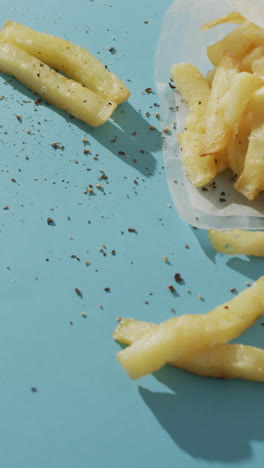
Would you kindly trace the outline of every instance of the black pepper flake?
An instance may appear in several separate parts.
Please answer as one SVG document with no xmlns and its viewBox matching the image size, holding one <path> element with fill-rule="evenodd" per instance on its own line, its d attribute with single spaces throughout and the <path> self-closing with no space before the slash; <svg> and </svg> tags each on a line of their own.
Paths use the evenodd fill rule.
<svg viewBox="0 0 264 468">
<path fill-rule="evenodd" d="M 183 278 L 181 277 L 180 273 L 176 273 L 174 276 L 175 281 L 179 283 L 183 282 Z"/>
<path fill-rule="evenodd" d="M 16 119 L 19 121 L 23 120 L 22 119 L 22 116 L 20 115 L 16 115 Z"/>
<path fill-rule="evenodd" d="M 123 151 L 119 151 L 118 154 L 121 155 L 125 155 L 125 152 Z"/>
<path fill-rule="evenodd" d="M 136 232 L 136 229 L 134 228 L 128 228 L 128 232 Z"/>
<path fill-rule="evenodd" d="M 152 88 L 147 88 L 146 87 L 145 92 L 149 94 L 153 93 L 153 92 Z"/>
<path fill-rule="evenodd" d="M 55 224 L 54 220 L 52 218 L 48 217 L 47 220 L 47 224 L 50 225 L 54 226 Z"/>
<path fill-rule="evenodd" d="M 235 288 L 233 288 L 229 291 L 232 293 L 237 293 L 237 289 Z"/>
<path fill-rule="evenodd" d="M 108 293 L 110 292 L 110 288 L 108 287 L 106 287 L 105 289 L 104 287 L 104 291 Z"/>
<path fill-rule="evenodd" d="M 59 146 L 59 142 L 55 142 L 50 145 L 55 149 L 57 149 Z"/>
<path fill-rule="evenodd" d="M 77 288 L 75 288 L 75 291 L 76 293 L 79 297 L 83 297 L 81 290 Z"/>
<path fill-rule="evenodd" d="M 3 210 L 9 210 L 9 207 L 7 205 L 3 207 Z"/>
<path fill-rule="evenodd" d="M 16 179 L 12 178 L 11 177 L 11 181 L 14 183 L 16 183 Z"/>
<path fill-rule="evenodd" d="M 73 321 L 68 322 L 71 323 L 69 324 L 73 326 L 74 325 Z"/>
<path fill-rule="evenodd" d="M 31 389 L 32 393 L 36 393 L 38 391 L 36 387 L 31 387 Z"/>
<path fill-rule="evenodd" d="M 170 83 L 168 83 L 171 89 L 175 89 L 177 87 L 175 86 L 169 82 Z"/>
<path fill-rule="evenodd" d="M 168 287 L 169 290 L 174 293 L 175 291 L 175 290 L 174 286 L 170 284 Z"/>
<path fill-rule="evenodd" d="M 85 149 L 83 151 L 84 154 L 91 154 L 91 152 L 89 150 Z"/>
<path fill-rule="evenodd" d="M 113 55 L 116 51 L 115 47 L 113 46 L 110 46 L 108 49 Z"/>
<path fill-rule="evenodd" d="M 208 188 L 204 187 L 203 187 L 200 189 L 204 192 L 207 192 L 208 190 Z"/>
<path fill-rule="evenodd" d="M 43 101 L 41 100 L 43 99 L 39 98 L 35 100 L 34 103 L 36 105 L 37 105 Z"/>
<path fill-rule="evenodd" d="M 116 254 L 116 250 L 112 250 L 111 253 L 114 257 Z"/>
<path fill-rule="evenodd" d="M 72 257 L 71 258 L 75 259 L 80 262 L 80 258 L 74 254 L 70 256 Z"/>
<path fill-rule="evenodd" d="M 226 199 L 221 197 L 219 199 L 220 202 L 226 202 Z"/>
</svg>

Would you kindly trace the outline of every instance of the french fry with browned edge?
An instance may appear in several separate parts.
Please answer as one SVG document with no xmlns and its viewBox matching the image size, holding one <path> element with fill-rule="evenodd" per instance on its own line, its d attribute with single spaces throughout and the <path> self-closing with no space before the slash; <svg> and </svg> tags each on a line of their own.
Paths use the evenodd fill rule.
<svg viewBox="0 0 264 468">
<path fill-rule="evenodd" d="M 51 67 L 63 73 L 74 80 L 82 84 L 96 93 L 100 95 L 102 99 L 116 102 L 118 104 L 127 100 L 130 94 L 129 90 L 121 80 L 107 69 L 103 63 L 84 48 L 64 39 L 52 35 L 39 32 L 18 23 L 8 20 L 0 32 L 0 38 L 17 46 L 34 56 Z"/>
<path fill-rule="evenodd" d="M 223 253 L 227 255 L 244 255 L 251 256 L 264 257 L 264 232 L 260 231 L 247 231 L 239 229 L 235 229 L 227 231 L 208 230 L 209 239 L 214 247 L 218 252 Z"/>
<path fill-rule="evenodd" d="M 91 125 L 96 126 L 100 125 L 107 121 L 117 106 L 115 102 L 107 101 L 103 99 L 92 91 L 78 83 L 65 77 L 53 70 L 45 64 L 18 47 L 14 45 L 0 40 L 0 71 L 12 75 L 32 91 L 38 94 L 50 103 Z"/>
<path fill-rule="evenodd" d="M 257 381 L 264 381 L 264 350 L 251 346 L 240 344 L 218 344 L 204 351 L 201 351 L 188 357 L 169 362 L 169 364 L 175 367 L 180 368 L 198 375 L 217 378 L 242 379 Z M 158 325 L 152 323 L 139 321 L 134 319 L 126 318 L 121 320 L 113 333 L 113 338 L 120 343 L 130 345 L 145 335 L 148 331 L 157 329 Z"/>
<path fill-rule="evenodd" d="M 264 312 L 264 277 L 261 277 L 249 288 L 243 291 L 232 300 L 225 303 L 217 307 L 212 311 L 203 315 L 184 315 L 180 317 L 174 318 L 162 323 L 154 330 L 150 330 L 141 338 L 130 346 L 125 349 L 120 351 L 117 355 L 118 360 L 123 367 L 133 379 L 141 377 L 157 370 L 168 362 L 185 358 L 213 346 L 231 341 L 237 337 L 254 323 Z"/>
</svg>

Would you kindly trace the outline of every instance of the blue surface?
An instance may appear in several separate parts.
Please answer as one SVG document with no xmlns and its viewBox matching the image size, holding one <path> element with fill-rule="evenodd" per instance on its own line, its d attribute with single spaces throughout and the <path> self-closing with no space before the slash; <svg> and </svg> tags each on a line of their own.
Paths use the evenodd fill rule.
<svg viewBox="0 0 264 468">
<path fill-rule="evenodd" d="M 154 57 L 163 15 L 169 4 L 168 0 L 126 2 L 119 0 L 37 2 L 32 0 L 12 0 L 1 6 L 1 21 L 10 18 L 42 31 L 53 33 L 87 47 L 127 83 L 132 93 L 129 102 L 119 107 L 112 120 L 101 128 L 93 129 L 44 104 L 34 105 L 36 97 L 13 79 L 2 75 L 0 81 L 0 119 L 1 127 L 0 192 L 1 206 L 9 209 L 0 209 L 0 240 L 1 244 L 0 281 L 1 302 L 0 317 L 0 465 L 6 468 L 109 468 L 210 467 L 263 467 L 264 437 L 263 407 L 264 395 L 262 384 L 204 379 L 167 367 L 139 381 L 131 381 L 115 359 L 119 347 L 110 336 L 116 325 L 116 316 L 128 316 L 156 322 L 187 312 L 202 313 L 232 297 L 231 288 L 244 289 L 246 281 L 252 281 L 263 273 L 263 261 L 215 255 L 205 232 L 194 230 L 179 219 L 172 204 L 164 171 L 160 133 L 148 127 L 160 124 L 154 114 L 158 111 L 156 94 L 143 93 L 148 86 L 154 88 L 153 71 Z M 243 336 L 243 342 L 263 346 L 264 329 L 259 322 Z M 102 168 L 109 178 L 102 182 L 103 191 L 95 189 L 93 197 L 83 194 L 88 184 L 96 185 Z M 183 285 L 176 284 L 177 295 L 172 295 L 168 288 L 176 272 L 180 272 L 185 281 Z M 55 149 L 50 144 L 59 141 L 65 150 Z M 54 227 L 47 224 L 48 216 L 55 221 Z M 82 297 L 76 295 L 75 288 L 81 289 Z M 90 144 L 84 145 L 82 137 L 88 138 Z M 136 233 L 129 233 L 127 228 L 136 228 Z M 83 149 L 89 149 L 92 154 L 84 155 Z M 115 45 L 116 54 L 108 52 Z M 169 265 L 161 259 L 168 256 Z"/>
</svg>

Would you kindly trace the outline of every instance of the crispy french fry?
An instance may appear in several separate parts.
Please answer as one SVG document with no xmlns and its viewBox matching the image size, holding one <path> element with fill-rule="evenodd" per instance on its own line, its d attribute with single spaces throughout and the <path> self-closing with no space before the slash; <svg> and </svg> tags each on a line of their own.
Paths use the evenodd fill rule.
<svg viewBox="0 0 264 468">
<path fill-rule="evenodd" d="M 232 229 L 234 230 L 224 231 L 210 230 L 208 233 L 210 241 L 217 251 L 223 253 L 227 255 L 244 255 L 251 256 L 264 257 L 264 232 L 260 231 L 247 231 L 239 229 Z"/>
<path fill-rule="evenodd" d="M 232 78 L 240 71 L 240 61 L 231 54 L 225 54 L 216 70 L 213 82 L 210 96 L 208 102 L 205 115 L 205 135 L 203 144 L 200 155 L 203 156 L 217 152 L 227 147 L 231 136 L 231 130 L 225 119 L 225 111 L 224 107 L 221 107 L 221 101 L 228 91 L 229 91 Z"/>
<path fill-rule="evenodd" d="M 210 70 L 209 70 L 206 75 L 205 78 L 210 88 L 212 87 L 213 79 L 214 81 L 215 72 L 215 68 Z"/>
<path fill-rule="evenodd" d="M 255 45 L 258 46 L 264 45 L 264 29 L 259 26 L 253 23 L 247 22 L 246 28 L 244 28 L 243 35 L 251 42 Z"/>
<path fill-rule="evenodd" d="M 230 83 L 230 87 L 228 91 L 222 100 L 221 105 L 224 109 L 224 116 L 225 120 L 229 127 L 234 128 L 236 124 L 238 124 L 254 92 L 258 89 L 263 86 L 263 81 L 256 75 L 245 72 L 241 72 L 233 76 Z"/>
<path fill-rule="evenodd" d="M 241 68 L 243 71 L 252 72 L 252 65 L 255 61 L 264 56 L 264 46 L 254 47 L 247 55 L 245 55 L 241 61 Z"/>
<path fill-rule="evenodd" d="M 252 131 L 249 138 L 249 143 L 244 164 L 244 168 L 239 178 L 235 184 L 235 189 L 242 193 L 247 198 L 251 200 L 255 199 L 260 192 L 260 191 L 264 189 L 264 182 L 263 178 L 264 170 L 264 98 L 264 87 L 255 92 L 249 104 L 253 116 Z"/>
<path fill-rule="evenodd" d="M 227 153 L 228 165 L 235 175 L 238 176 L 243 172 L 245 159 L 248 148 L 249 137 L 251 133 L 252 127 L 252 113 L 250 110 L 246 110 L 239 123 L 235 127 L 229 144 L 227 149 Z"/>
<path fill-rule="evenodd" d="M 119 362 L 129 374 L 131 378 L 135 379 L 153 372 L 163 366 L 165 363 L 187 357 L 199 351 L 205 350 L 217 344 L 222 344 L 232 340 L 238 336 L 254 323 L 264 312 L 264 277 L 261 277 L 249 288 L 242 292 L 232 300 L 224 304 L 217 307 L 211 312 L 204 315 L 185 315 L 178 318 L 174 318 L 160 324 L 155 330 L 151 330 L 144 336 L 127 348 L 119 352 L 117 356 Z"/>
<path fill-rule="evenodd" d="M 207 30 L 218 25 L 224 24 L 225 23 L 240 24 L 244 22 L 245 21 L 245 17 L 243 17 L 240 13 L 236 11 L 233 11 L 222 17 L 212 20 L 209 21 L 203 24 L 201 27 L 202 30 Z"/>
<path fill-rule="evenodd" d="M 244 21 L 242 24 L 237 27 L 231 32 L 222 39 L 214 44 L 207 47 L 207 54 L 209 59 L 213 65 L 218 66 L 218 65 L 223 57 L 227 52 L 231 52 L 239 59 L 241 59 L 253 49 L 254 45 L 250 39 L 244 35 L 244 33 L 250 23 L 248 21 Z"/>
<path fill-rule="evenodd" d="M 51 67 L 62 72 L 69 77 L 85 86 L 101 96 L 105 100 L 111 100 L 118 104 L 127 100 L 130 94 L 127 88 L 123 82 L 106 68 L 100 61 L 85 49 L 70 42 L 52 35 L 38 32 L 21 24 L 8 20 L 5 24 L 0 33 L 0 38 L 17 46 L 39 59 Z"/>
<path fill-rule="evenodd" d="M 185 124 L 186 130 L 203 131 L 204 129 L 204 114 L 210 94 L 210 89 L 206 80 L 200 72 L 194 65 L 187 63 L 180 63 L 173 66 L 171 70 L 171 77 L 175 84 L 178 92 L 180 92 L 188 107 L 189 111 Z"/>
<path fill-rule="evenodd" d="M 38 94 L 52 104 L 61 109 L 66 111 L 89 124 L 95 126 L 103 124 L 111 115 L 116 107 L 116 103 L 104 100 L 96 94 L 74 81 L 66 78 L 18 47 L 0 40 L 0 70 L 5 73 L 12 75 L 32 91 Z"/>
<path fill-rule="evenodd" d="M 180 368 L 198 375 L 218 378 L 243 379 L 257 381 L 264 381 L 264 350 L 255 347 L 238 344 L 219 344 L 207 350 L 199 352 L 186 358 L 183 358 L 169 362 L 170 365 Z M 151 330 L 157 329 L 158 325 L 152 323 L 139 321 L 134 319 L 124 318 L 119 324 L 114 331 L 113 338 L 122 344 L 131 345 Z"/>
<path fill-rule="evenodd" d="M 217 174 L 218 170 L 216 159 L 214 154 L 201 158 L 200 153 L 203 141 L 203 133 L 197 132 L 190 130 L 185 130 L 185 131 L 177 135 L 182 157 L 182 162 L 186 175 L 193 185 L 197 187 L 202 187 L 207 184 L 214 179 Z"/>
</svg>

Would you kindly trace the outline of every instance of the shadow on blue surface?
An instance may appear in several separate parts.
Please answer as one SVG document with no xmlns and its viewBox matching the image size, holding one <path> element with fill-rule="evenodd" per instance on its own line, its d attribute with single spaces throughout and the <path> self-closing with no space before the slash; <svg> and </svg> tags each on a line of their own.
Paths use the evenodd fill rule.
<svg viewBox="0 0 264 468">
<path fill-rule="evenodd" d="M 156 169 L 156 161 L 151 152 L 160 151 L 162 147 L 162 143 L 161 134 L 157 131 L 150 130 L 150 123 L 142 116 L 140 112 L 135 110 L 129 102 L 125 102 L 117 108 L 113 115 L 113 120 L 107 122 L 102 126 L 95 128 L 71 116 L 65 112 L 53 106 L 48 104 L 45 100 L 41 100 L 38 105 L 48 106 L 67 121 L 79 127 L 82 132 L 89 134 L 99 143 L 116 156 L 126 164 L 132 166 L 144 176 L 149 177 L 153 175 Z M 38 96 L 30 91 L 22 84 L 14 78 L 0 72 L 3 79 L 17 91 L 34 101 Z M 114 121 L 117 125 L 112 123 Z"/>
<path fill-rule="evenodd" d="M 238 257 L 231 257 L 226 263 L 227 266 L 240 273 L 254 280 L 257 280 L 260 276 L 264 275 L 264 267 L 263 258 L 259 258 L 253 257 L 255 258 L 246 257 L 242 258 Z"/>
<path fill-rule="evenodd" d="M 215 258 L 217 253 L 210 241 L 208 236 L 208 232 L 204 229 L 192 228 L 193 229 L 193 233 L 200 245 L 208 259 L 215 263 Z"/>
<path fill-rule="evenodd" d="M 162 393 L 154 392 L 139 386 L 139 392 L 142 398 L 164 429 L 175 443 L 185 452 L 194 458 L 214 462 L 235 462 L 241 460 L 248 460 L 251 456 L 252 450 L 250 445 L 251 441 L 264 441 L 264 420 L 261 415 L 264 402 L 263 384 L 251 382 L 201 378 L 167 366 L 154 374 L 156 378 L 163 384 L 169 387 L 172 393 Z"/>
</svg>

